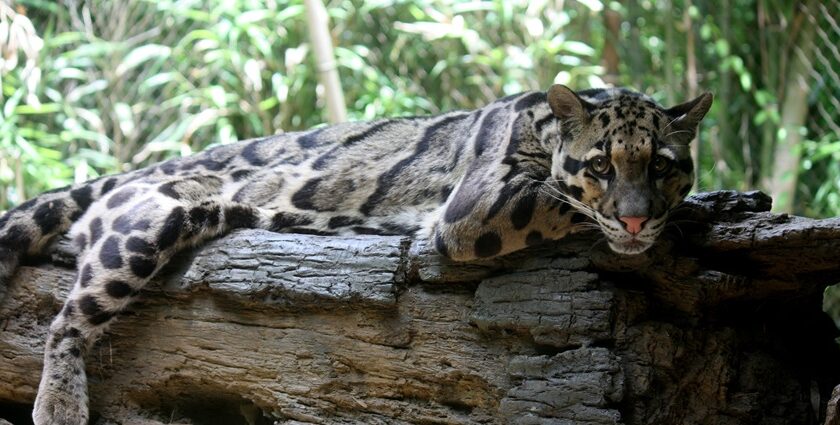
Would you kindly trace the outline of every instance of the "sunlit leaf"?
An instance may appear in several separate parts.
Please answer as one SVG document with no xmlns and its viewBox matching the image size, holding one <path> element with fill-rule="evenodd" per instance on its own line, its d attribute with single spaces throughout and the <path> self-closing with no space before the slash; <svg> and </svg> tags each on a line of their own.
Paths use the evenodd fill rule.
<svg viewBox="0 0 840 425">
<path fill-rule="evenodd" d="M 20 105 L 14 108 L 14 113 L 23 115 L 30 114 L 44 114 L 53 113 L 61 110 L 61 105 L 54 103 L 43 103 L 37 106 L 25 105 Z"/>
<path fill-rule="evenodd" d="M 135 125 L 134 121 L 134 117 L 130 106 L 123 102 L 119 102 L 114 105 L 114 111 L 117 117 L 119 125 L 120 130 L 124 135 L 128 135 L 133 133 Z"/>
<path fill-rule="evenodd" d="M 177 81 L 180 75 L 176 72 L 163 72 L 151 76 L 147 78 L 142 82 L 140 86 L 141 92 L 145 92 L 156 87 L 167 84 L 172 82 Z"/>
<path fill-rule="evenodd" d="M 171 47 L 155 44 L 149 44 L 137 47 L 128 53 L 116 68 L 116 72 L 117 76 L 121 76 L 130 70 L 150 60 L 169 57 L 171 53 Z"/>
<path fill-rule="evenodd" d="M 87 84 L 83 85 L 76 88 L 72 90 L 67 94 L 66 99 L 67 101 L 72 103 L 77 102 L 80 98 L 88 96 L 93 94 L 97 92 L 105 90 L 108 86 L 108 82 L 104 79 L 100 79 Z"/>
<path fill-rule="evenodd" d="M 562 43 L 560 48 L 568 52 L 584 56 L 589 56 L 594 55 L 595 51 L 592 47 L 584 43 L 579 41 L 570 40 Z"/>
</svg>

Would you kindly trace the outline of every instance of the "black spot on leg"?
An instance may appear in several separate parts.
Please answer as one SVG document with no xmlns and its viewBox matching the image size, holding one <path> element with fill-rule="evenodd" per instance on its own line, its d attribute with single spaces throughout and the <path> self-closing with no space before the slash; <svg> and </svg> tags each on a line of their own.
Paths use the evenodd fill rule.
<svg viewBox="0 0 840 425">
<path fill-rule="evenodd" d="M 189 210 L 189 220 L 192 226 L 198 228 L 206 226 L 209 216 L 209 212 L 206 208 L 202 207 L 195 207 Z"/>
<path fill-rule="evenodd" d="M 103 244 L 99 254 L 99 258 L 103 266 L 108 269 L 117 269 L 123 266 L 123 260 L 120 251 L 120 239 L 116 235 L 112 235 Z"/>
<path fill-rule="evenodd" d="M 543 236 L 541 232 L 535 230 L 528 233 L 526 237 L 526 245 L 528 246 L 532 246 L 540 244 L 544 242 Z"/>
<path fill-rule="evenodd" d="M 79 273 L 79 283 L 82 288 L 87 287 L 90 281 L 93 277 L 92 266 L 89 264 L 84 265 Z"/>
<path fill-rule="evenodd" d="M 345 216 L 336 216 L 329 219 L 328 227 L 332 229 L 343 227 L 362 224 L 362 220 L 360 218 Z"/>
<path fill-rule="evenodd" d="M 74 239 L 74 244 L 77 248 L 79 251 L 83 251 L 87 246 L 87 238 L 85 234 L 79 233 Z"/>
<path fill-rule="evenodd" d="M 64 209 L 64 204 L 60 201 L 50 201 L 39 205 L 33 215 L 33 219 L 40 228 L 43 234 L 48 234 L 55 230 L 60 225 Z"/>
<path fill-rule="evenodd" d="M 85 295 L 78 302 L 79 308 L 88 318 L 89 322 L 94 325 L 99 325 L 104 323 L 111 319 L 114 315 L 114 313 L 104 311 L 96 299 L 91 295 Z M 77 353 L 72 355 L 78 357 Z"/>
<path fill-rule="evenodd" d="M 449 185 L 446 185 L 442 187 L 440 195 L 440 199 L 442 203 L 445 203 L 451 193 L 453 188 Z"/>
<path fill-rule="evenodd" d="M 208 210 L 206 224 L 212 227 L 216 226 L 220 223 L 221 217 L 221 206 L 215 205 Z"/>
<path fill-rule="evenodd" d="M 152 258 L 136 256 L 132 256 L 129 260 L 130 269 L 135 275 L 141 278 L 145 278 L 150 276 L 154 271 L 158 263 Z"/>
<path fill-rule="evenodd" d="M 258 218 L 254 210 L 250 208 L 236 205 L 238 206 L 227 207 L 225 210 L 225 219 L 228 226 L 232 228 L 253 228 L 257 226 Z"/>
<path fill-rule="evenodd" d="M 283 212 L 279 212 L 272 217 L 272 223 L 269 230 L 273 231 L 277 231 L 297 226 L 305 226 L 311 224 L 312 220 L 305 216 L 298 214 Z"/>
<path fill-rule="evenodd" d="M 106 283 L 105 287 L 107 294 L 114 298 L 124 298 L 132 294 L 133 290 L 130 285 L 122 281 L 113 280 Z"/>
<path fill-rule="evenodd" d="M 523 229 L 531 221 L 535 207 L 537 192 L 533 191 L 529 191 L 518 199 L 511 214 L 511 221 L 515 229 L 518 230 Z"/>
<path fill-rule="evenodd" d="M 111 226 L 113 230 L 126 235 L 132 231 L 133 227 L 131 213 L 126 213 L 115 219 Z"/>
<path fill-rule="evenodd" d="M 109 198 L 106 205 L 109 209 L 113 209 L 125 204 L 132 197 L 133 197 L 136 191 L 134 188 L 128 187 L 130 188 L 125 188 L 116 193 Z"/>
<path fill-rule="evenodd" d="M 68 351 L 73 357 L 77 357 L 77 358 L 81 356 L 81 350 L 77 347 L 71 347 Z"/>
<path fill-rule="evenodd" d="M 510 204 L 510 200 L 514 198 L 522 189 L 524 186 L 523 182 L 516 184 L 507 184 L 501 188 L 501 189 L 498 193 L 497 198 L 487 211 L 487 214 L 483 221 L 484 224 L 486 224 L 500 213 L 502 209 Z"/>
<path fill-rule="evenodd" d="M 180 237 L 183 229 L 185 218 L 185 212 L 183 207 L 177 207 L 172 210 L 164 221 L 164 223 L 158 234 L 157 242 L 158 250 L 163 250 L 172 246 Z"/>
<path fill-rule="evenodd" d="M 132 230 L 145 231 L 149 229 L 151 225 L 151 221 L 147 219 L 142 219 L 144 220 L 139 220 L 135 222 L 132 226 Z"/>
<path fill-rule="evenodd" d="M 93 201 L 92 196 L 92 188 L 89 186 L 85 186 L 75 189 L 70 192 L 71 197 L 77 205 L 81 210 L 87 210 L 87 209 Z"/>
<path fill-rule="evenodd" d="M 231 175 L 235 182 L 237 182 L 247 177 L 252 174 L 252 170 L 238 170 L 234 172 Z"/>
<path fill-rule="evenodd" d="M 128 251 L 148 256 L 155 254 L 155 250 L 151 243 L 139 237 L 134 236 L 129 238 L 126 242 L 126 248 Z"/>
<path fill-rule="evenodd" d="M 100 217 L 96 217 L 90 222 L 89 227 L 91 238 L 90 242 L 91 246 L 97 243 L 102 236 L 103 232 L 103 223 Z"/>
<path fill-rule="evenodd" d="M 502 243 L 500 236 L 495 232 L 490 231 L 479 236 L 475 242 L 475 256 L 482 258 L 489 257 L 497 255 L 501 251 Z"/>
<path fill-rule="evenodd" d="M 180 200 L 181 196 L 175 189 L 176 181 L 172 181 L 174 182 L 169 182 L 162 185 L 158 188 L 159 192 L 167 196 L 176 200 Z"/>
<path fill-rule="evenodd" d="M 434 241 L 435 247 L 438 253 L 445 257 L 449 257 L 449 248 L 446 243 L 441 234 L 440 231 L 435 231 L 435 236 Z"/>
<path fill-rule="evenodd" d="M 116 186 L 117 180 L 117 179 L 113 177 L 111 178 L 110 178 L 104 182 L 100 192 L 100 196 L 102 196 L 108 193 L 109 192 Z"/>
</svg>

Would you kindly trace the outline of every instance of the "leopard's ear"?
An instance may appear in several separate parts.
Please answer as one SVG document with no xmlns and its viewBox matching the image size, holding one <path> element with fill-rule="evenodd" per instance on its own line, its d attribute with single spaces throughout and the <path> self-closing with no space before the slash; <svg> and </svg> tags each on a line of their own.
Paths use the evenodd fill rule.
<svg viewBox="0 0 840 425">
<path fill-rule="evenodd" d="M 583 124 L 589 120 L 589 110 L 593 109 L 593 106 L 581 98 L 573 91 L 569 88 L 560 84 L 555 84 L 549 90 L 547 96 L 549 105 L 554 115 L 563 120 L 568 120 Z"/>
<path fill-rule="evenodd" d="M 713 102 L 713 94 L 706 92 L 692 100 L 675 106 L 664 112 L 673 120 L 669 126 L 676 129 L 694 131 L 700 122 L 708 112 Z"/>
</svg>

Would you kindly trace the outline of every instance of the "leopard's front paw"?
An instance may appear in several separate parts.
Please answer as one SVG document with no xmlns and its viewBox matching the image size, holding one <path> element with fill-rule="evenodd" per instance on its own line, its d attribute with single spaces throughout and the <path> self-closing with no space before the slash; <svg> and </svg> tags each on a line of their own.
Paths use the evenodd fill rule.
<svg viewBox="0 0 840 425">
<path fill-rule="evenodd" d="M 88 425 L 88 416 L 87 397 L 83 388 L 80 392 L 79 382 L 73 383 L 56 379 L 46 378 L 51 382 L 43 382 L 36 398 L 32 416 L 35 425 Z"/>
</svg>

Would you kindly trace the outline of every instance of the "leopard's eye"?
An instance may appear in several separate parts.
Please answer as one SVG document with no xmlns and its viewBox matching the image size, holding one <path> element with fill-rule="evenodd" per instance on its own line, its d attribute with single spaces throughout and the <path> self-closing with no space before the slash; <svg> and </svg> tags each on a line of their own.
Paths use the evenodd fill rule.
<svg viewBox="0 0 840 425">
<path fill-rule="evenodd" d="M 601 155 L 593 158 L 589 161 L 589 166 L 594 173 L 601 175 L 607 174 L 610 170 L 611 164 L 609 160 L 606 156 Z"/>
<path fill-rule="evenodd" d="M 671 160 L 663 155 L 656 155 L 652 163 L 653 170 L 658 174 L 662 174 L 666 172 L 670 168 L 671 164 Z"/>
</svg>

